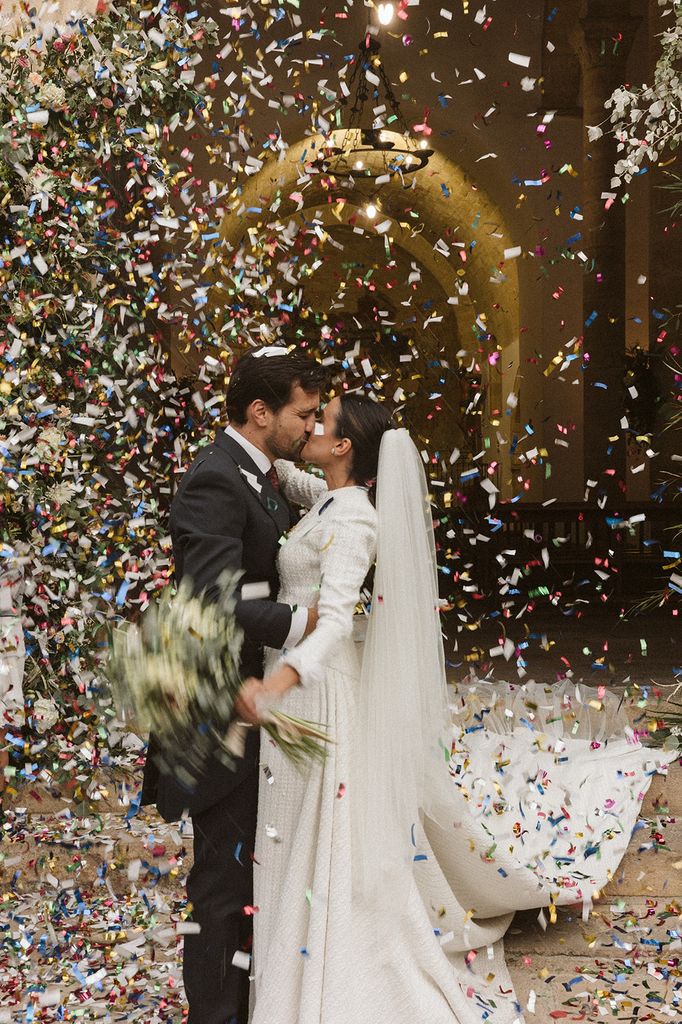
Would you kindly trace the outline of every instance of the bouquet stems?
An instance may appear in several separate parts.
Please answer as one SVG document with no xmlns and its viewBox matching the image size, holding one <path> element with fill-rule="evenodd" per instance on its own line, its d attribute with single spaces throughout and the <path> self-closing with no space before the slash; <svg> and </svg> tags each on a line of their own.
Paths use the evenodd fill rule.
<svg viewBox="0 0 682 1024">
<path fill-rule="evenodd" d="M 283 712 L 270 710 L 266 712 L 261 724 L 286 756 L 295 764 L 300 765 L 309 760 L 323 761 L 327 755 L 327 745 L 333 742 L 321 725 L 289 715 Z"/>
</svg>

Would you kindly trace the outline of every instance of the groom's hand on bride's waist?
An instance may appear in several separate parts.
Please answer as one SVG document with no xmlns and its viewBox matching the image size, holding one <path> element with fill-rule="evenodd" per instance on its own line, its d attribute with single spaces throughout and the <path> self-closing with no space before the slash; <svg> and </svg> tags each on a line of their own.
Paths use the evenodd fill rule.
<svg viewBox="0 0 682 1024">
<path fill-rule="evenodd" d="M 304 638 L 311 634 L 316 628 L 319 617 L 319 615 L 317 607 L 308 608 L 308 619 L 306 628 L 303 637 Z"/>
</svg>

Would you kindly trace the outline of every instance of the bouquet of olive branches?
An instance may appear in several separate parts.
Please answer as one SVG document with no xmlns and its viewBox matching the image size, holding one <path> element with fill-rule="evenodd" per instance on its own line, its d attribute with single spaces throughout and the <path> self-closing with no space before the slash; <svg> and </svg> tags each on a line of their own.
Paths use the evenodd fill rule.
<svg viewBox="0 0 682 1024">
<path fill-rule="evenodd" d="M 166 591 L 159 602 L 147 608 L 140 624 L 127 623 L 111 632 L 108 665 L 108 675 L 121 718 L 154 735 L 162 771 L 174 775 L 185 787 L 192 787 L 213 756 L 232 768 L 237 752 L 234 704 L 242 684 L 239 663 L 243 635 L 234 615 L 236 575 L 225 574 L 220 578 L 221 598 L 215 603 L 193 595 L 190 581 L 183 580 L 173 598 Z M 323 758 L 329 738 L 321 727 L 273 709 L 266 711 L 262 725 L 287 756 L 296 763 Z"/>
</svg>

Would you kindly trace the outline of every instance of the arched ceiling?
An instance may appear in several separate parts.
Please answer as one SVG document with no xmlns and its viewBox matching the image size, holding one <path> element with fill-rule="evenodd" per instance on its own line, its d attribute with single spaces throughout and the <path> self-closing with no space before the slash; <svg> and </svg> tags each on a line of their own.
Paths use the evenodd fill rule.
<svg viewBox="0 0 682 1024">
<path fill-rule="evenodd" d="M 392 222 L 384 234 L 438 281 L 445 298 L 457 298 L 456 315 L 461 328 L 483 313 L 489 329 L 504 348 L 518 337 L 518 278 L 515 259 L 504 259 L 504 250 L 514 246 L 499 210 L 486 194 L 474 186 L 460 168 L 436 151 L 427 168 L 415 175 L 407 189 L 396 175 L 379 189 L 357 179 L 348 186 L 318 174 L 307 175 L 305 161 L 310 159 L 322 140 L 320 135 L 303 140 L 287 150 L 284 159 L 267 162 L 262 169 L 244 183 L 222 225 L 222 237 L 229 247 L 237 250 L 249 229 L 265 233 L 274 220 L 285 223 L 292 217 L 300 224 L 314 219 L 325 230 L 340 224 L 349 224 L 356 230 L 358 247 L 388 218 Z M 372 225 L 363 210 L 371 197 L 381 206 Z M 456 282 L 468 289 L 468 294 L 460 295 Z"/>
</svg>

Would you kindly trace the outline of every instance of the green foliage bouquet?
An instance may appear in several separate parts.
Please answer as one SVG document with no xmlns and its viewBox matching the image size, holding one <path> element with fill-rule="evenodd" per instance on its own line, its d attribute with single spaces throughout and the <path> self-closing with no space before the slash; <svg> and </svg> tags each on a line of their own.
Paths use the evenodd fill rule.
<svg viewBox="0 0 682 1024">
<path fill-rule="evenodd" d="M 158 603 L 150 606 L 139 623 L 128 623 L 112 631 L 108 672 L 119 713 L 141 732 L 152 732 L 159 747 L 161 768 L 191 788 L 212 756 L 231 767 L 239 752 L 241 728 L 235 718 L 234 707 L 242 682 L 239 664 L 243 635 L 234 615 L 236 575 L 225 574 L 220 578 L 221 599 L 215 603 L 193 595 L 190 580 L 183 580 L 174 598 L 166 590 Z M 326 732 L 315 725 L 274 709 L 266 711 L 262 725 L 286 755 L 298 763 L 325 756 Z"/>
</svg>

